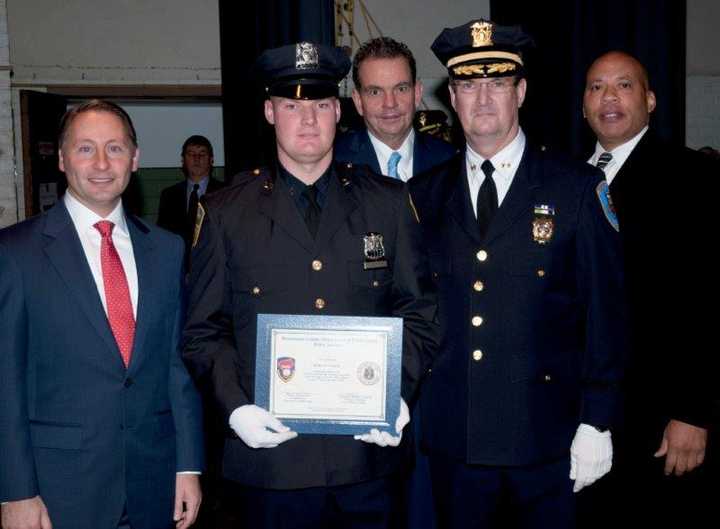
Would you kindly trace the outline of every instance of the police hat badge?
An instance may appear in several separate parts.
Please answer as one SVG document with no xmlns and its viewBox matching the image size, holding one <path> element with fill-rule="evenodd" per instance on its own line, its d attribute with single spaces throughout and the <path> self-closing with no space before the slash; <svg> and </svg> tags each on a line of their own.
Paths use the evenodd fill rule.
<svg viewBox="0 0 720 529">
<path fill-rule="evenodd" d="M 383 268 L 388 268 L 388 263 L 385 257 L 385 251 L 383 243 L 383 237 L 380 233 L 370 232 L 363 237 L 365 260 L 363 264 L 363 269 L 367 270 Z"/>
<path fill-rule="evenodd" d="M 287 382 L 293 377 L 295 370 L 295 359 L 291 357 L 279 357 L 276 364 L 277 368 L 277 373 L 280 378 L 283 382 Z"/>
<path fill-rule="evenodd" d="M 534 218 L 532 224 L 532 230 L 533 240 L 539 244 L 545 244 L 551 240 L 554 234 L 554 218 L 555 212 L 554 207 L 543 204 L 534 206 Z"/>
</svg>

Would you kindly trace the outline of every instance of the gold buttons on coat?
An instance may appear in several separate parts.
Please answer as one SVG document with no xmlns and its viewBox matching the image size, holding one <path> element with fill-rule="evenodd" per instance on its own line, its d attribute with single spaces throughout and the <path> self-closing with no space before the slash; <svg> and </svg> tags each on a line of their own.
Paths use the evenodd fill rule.
<svg viewBox="0 0 720 529">
<path fill-rule="evenodd" d="M 372 286 L 374 287 L 378 287 L 380 284 L 378 280 L 373 280 L 372 282 Z"/>
<path fill-rule="evenodd" d="M 257 296 L 258 295 L 261 293 L 261 289 L 257 286 L 254 286 L 252 289 L 252 294 Z"/>
<path fill-rule="evenodd" d="M 488 255 L 487 251 L 483 250 L 479 250 L 476 255 L 477 259 L 481 262 L 487 261 Z"/>
<path fill-rule="evenodd" d="M 322 261 L 318 260 L 313 260 L 311 264 L 311 266 L 314 271 L 318 271 L 322 270 L 323 266 L 323 265 Z"/>
<path fill-rule="evenodd" d="M 544 277 L 546 273 L 543 269 L 539 269 L 538 271 L 537 269 L 537 276 L 542 278 L 543 277 Z"/>
<path fill-rule="evenodd" d="M 475 281 L 473 285 L 473 289 L 478 292 L 481 292 L 484 288 L 484 284 L 482 281 L 478 280 L 476 281 Z"/>
<path fill-rule="evenodd" d="M 483 318 L 480 316 L 477 315 L 473 317 L 471 321 L 473 326 L 476 327 L 478 327 L 482 325 L 483 323 Z"/>
<path fill-rule="evenodd" d="M 479 361 L 482 359 L 483 355 L 482 351 L 480 350 L 474 350 L 472 354 L 473 358 L 475 361 Z"/>
<path fill-rule="evenodd" d="M 549 382 L 553 379 L 552 378 L 551 376 L 546 374 L 544 377 L 544 381 Z"/>
<path fill-rule="evenodd" d="M 320 310 L 324 308 L 326 304 L 325 300 L 321 298 L 317 298 L 315 301 L 315 307 Z"/>
</svg>

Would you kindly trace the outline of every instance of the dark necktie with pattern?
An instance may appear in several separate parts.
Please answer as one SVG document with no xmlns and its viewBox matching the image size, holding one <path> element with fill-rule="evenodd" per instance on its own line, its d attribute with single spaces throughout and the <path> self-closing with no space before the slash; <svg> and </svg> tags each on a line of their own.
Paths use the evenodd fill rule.
<svg viewBox="0 0 720 529">
<path fill-rule="evenodd" d="M 607 152 L 603 152 L 599 157 L 596 164 L 596 167 L 602 170 L 611 162 L 613 157 L 611 153 Z"/>
<path fill-rule="evenodd" d="M 498 208 L 498 199 L 497 190 L 492 175 L 495 169 L 489 159 L 482 162 L 481 169 L 486 176 L 478 192 L 477 201 L 477 220 L 480 231 L 481 237 L 484 240 L 491 222 Z"/>
</svg>

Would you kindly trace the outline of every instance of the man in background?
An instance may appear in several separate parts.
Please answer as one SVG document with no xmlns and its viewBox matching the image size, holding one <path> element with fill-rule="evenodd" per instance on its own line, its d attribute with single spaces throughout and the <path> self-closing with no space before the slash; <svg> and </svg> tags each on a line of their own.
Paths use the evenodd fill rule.
<svg viewBox="0 0 720 529">
<path fill-rule="evenodd" d="M 388 37 L 378 37 L 367 42 L 358 50 L 353 60 L 352 74 L 355 87 L 352 96 L 355 107 L 364 120 L 365 129 L 347 132 L 337 138 L 335 148 L 337 160 L 368 165 L 374 172 L 405 181 L 449 159 L 457 151 L 452 145 L 427 134 L 418 133 L 413 128 L 414 114 L 422 98 L 423 84 L 417 80 L 415 59 L 407 46 Z"/>
</svg>

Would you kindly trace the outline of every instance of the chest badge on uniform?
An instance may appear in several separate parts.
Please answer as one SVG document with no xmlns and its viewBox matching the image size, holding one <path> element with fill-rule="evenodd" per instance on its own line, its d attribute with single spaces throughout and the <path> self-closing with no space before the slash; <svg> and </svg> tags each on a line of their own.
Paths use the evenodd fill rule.
<svg viewBox="0 0 720 529">
<path fill-rule="evenodd" d="M 555 212 L 554 207 L 550 205 L 541 204 L 534 206 L 534 218 L 532 224 L 532 230 L 533 240 L 539 244 L 546 244 L 551 240 L 554 234 L 554 218 Z"/>
<path fill-rule="evenodd" d="M 606 218 L 614 229 L 619 232 L 619 223 L 618 219 L 609 190 L 608 182 L 604 180 L 597 185 L 596 190 L 599 200 Z"/>
<path fill-rule="evenodd" d="M 388 268 L 388 263 L 385 257 L 385 249 L 383 243 L 383 237 L 380 233 L 370 232 L 363 237 L 364 249 L 364 254 L 365 260 L 363 264 L 363 269 L 367 270 L 383 268 Z"/>
<path fill-rule="evenodd" d="M 278 357 L 277 360 L 277 373 L 280 378 L 283 382 L 288 382 L 293 376 L 295 372 L 295 359 L 291 357 Z"/>
</svg>

